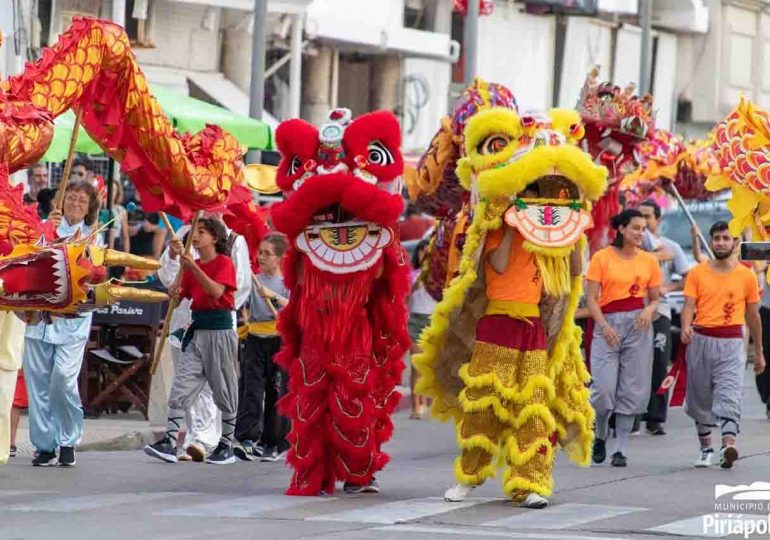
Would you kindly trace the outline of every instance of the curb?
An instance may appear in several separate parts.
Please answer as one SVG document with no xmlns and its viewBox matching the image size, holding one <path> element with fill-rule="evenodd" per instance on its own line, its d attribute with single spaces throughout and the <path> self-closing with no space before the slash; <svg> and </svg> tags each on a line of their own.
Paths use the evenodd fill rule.
<svg viewBox="0 0 770 540">
<path fill-rule="evenodd" d="M 162 437 L 165 432 L 165 428 L 161 426 L 156 426 L 140 430 L 128 432 L 122 435 L 104 440 L 86 443 L 79 446 L 77 450 L 81 452 L 92 451 L 126 451 L 142 449 L 145 445 L 153 443 Z M 397 390 L 402 393 L 401 399 L 393 412 L 396 413 L 410 409 L 410 392 L 408 387 L 398 386 Z"/>
<path fill-rule="evenodd" d="M 151 444 L 163 436 L 165 429 L 161 427 L 155 427 L 137 431 L 129 432 L 119 436 L 101 441 L 86 443 L 78 447 L 78 451 L 120 451 L 135 450 L 143 448 L 147 444 Z"/>
</svg>

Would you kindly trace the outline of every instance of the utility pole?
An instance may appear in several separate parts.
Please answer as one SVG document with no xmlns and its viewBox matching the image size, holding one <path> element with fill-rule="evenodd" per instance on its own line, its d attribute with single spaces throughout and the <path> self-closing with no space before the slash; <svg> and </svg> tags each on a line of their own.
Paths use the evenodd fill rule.
<svg viewBox="0 0 770 540">
<path fill-rule="evenodd" d="M 254 0 L 253 29 L 250 93 L 249 110 L 249 116 L 257 120 L 262 121 L 264 101 L 265 46 L 266 40 L 265 26 L 268 0 Z M 259 161 L 260 155 L 258 151 L 248 151 L 246 158 L 247 163 L 254 163 Z"/>
<path fill-rule="evenodd" d="M 480 0 L 468 0 L 468 8 L 465 21 L 464 32 L 464 41 L 465 55 L 464 70 L 466 87 L 472 83 L 474 78 L 478 73 L 478 24 L 480 12 Z"/>
<path fill-rule="evenodd" d="M 639 82 L 639 96 L 651 92 L 652 56 L 652 38 L 651 34 L 652 12 L 652 0 L 639 0 L 639 16 L 642 33 L 641 39 L 640 73 Z"/>
</svg>

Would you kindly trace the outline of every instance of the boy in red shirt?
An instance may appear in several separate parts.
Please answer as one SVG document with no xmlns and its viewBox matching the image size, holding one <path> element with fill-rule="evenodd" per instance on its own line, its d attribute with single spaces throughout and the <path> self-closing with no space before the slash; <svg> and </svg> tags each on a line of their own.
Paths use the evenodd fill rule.
<svg viewBox="0 0 770 540">
<path fill-rule="evenodd" d="M 184 418 L 184 411 L 194 403 L 206 382 L 210 385 L 216 405 L 222 411 L 222 434 L 219 444 L 205 460 L 212 464 L 226 464 L 235 462 L 232 446 L 238 403 L 238 385 L 236 368 L 238 339 L 233 327 L 234 293 L 236 286 L 236 273 L 232 260 L 226 255 L 228 235 L 224 225 L 216 219 L 200 218 L 191 241 L 201 257 L 196 261 L 188 254 L 181 255 L 181 262 L 184 272 L 179 290 L 169 289 L 171 297 L 191 298 L 192 321 L 182 341 L 182 352 L 175 373 L 169 397 L 167 430 L 163 439 L 144 448 L 145 453 L 167 462 L 177 462 L 176 449 L 179 428 Z"/>
</svg>

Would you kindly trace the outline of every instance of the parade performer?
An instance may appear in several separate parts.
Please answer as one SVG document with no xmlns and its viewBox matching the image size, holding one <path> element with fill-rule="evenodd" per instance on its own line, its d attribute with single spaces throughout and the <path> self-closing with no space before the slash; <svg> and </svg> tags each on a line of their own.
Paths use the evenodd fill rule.
<svg viewBox="0 0 770 540">
<path fill-rule="evenodd" d="M 279 403 L 279 411 L 292 421 L 287 460 L 295 471 L 286 494 L 311 496 L 334 492 L 336 479 L 344 481 L 346 492 L 379 491 L 373 476 L 389 461 L 380 446 L 391 437 L 393 428 L 390 416 L 400 397 L 393 387 L 401 380 L 402 358 L 409 346 L 405 300 L 409 290 L 409 264 L 394 231 L 403 208 L 401 181 L 403 166 L 399 124 L 391 112 L 374 112 L 352 120 L 349 109 L 334 109 L 320 129 L 300 120 L 284 121 L 276 131 L 276 143 L 282 155 L 277 180 L 287 199 L 273 207 L 272 221 L 276 228 L 287 235 L 291 243 L 284 262 L 284 281 L 291 294 L 288 305 L 280 313 L 278 327 L 284 346 L 274 360 L 289 373 L 289 392 Z"/>
<path fill-rule="evenodd" d="M 11 414 L 17 383 L 17 374 L 22 366 L 25 324 L 23 320 L 10 311 L 0 311 L 0 464 L 6 464 L 11 453 L 11 442 Z"/>
<path fill-rule="evenodd" d="M 223 223 L 213 218 L 200 218 L 193 233 L 192 244 L 201 256 L 197 261 L 189 254 L 181 254 L 181 263 L 185 270 L 179 289 L 171 288 L 169 294 L 191 299 L 192 323 L 187 329 L 182 340 L 182 353 L 176 366 L 168 403 L 167 429 L 164 437 L 156 443 L 144 447 L 145 454 L 170 463 L 177 463 L 177 436 L 186 411 L 195 403 L 206 384 L 210 386 L 214 400 L 221 413 L 221 435 L 218 446 L 205 458 L 207 463 L 219 465 L 236 462 L 233 450 L 233 435 L 236 421 L 238 396 L 237 359 L 238 339 L 234 325 L 233 312 L 235 308 L 236 274 L 232 259 L 226 255 L 228 234 Z"/>
<path fill-rule="evenodd" d="M 444 289 L 457 274 L 466 232 L 471 220 L 470 193 L 463 188 L 456 174 L 457 161 L 465 156 L 463 141 L 463 133 L 468 120 L 480 111 L 495 107 L 516 109 L 517 103 L 510 89 L 496 83 L 489 83 L 477 77 L 471 86 L 467 87 L 454 105 L 452 114 L 441 119 L 441 126 L 432 139 L 428 148 L 419 161 L 416 170 L 405 175 L 409 196 L 419 210 L 437 219 L 425 259 L 425 267 L 419 278 L 428 294 L 436 301 L 440 301 Z"/>
<path fill-rule="evenodd" d="M 280 265 L 288 246 L 286 237 L 279 233 L 272 233 L 265 237 L 259 249 L 258 255 L 260 274 L 254 276 L 249 301 L 248 333 L 244 346 L 238 419 L 235 434 L 238 443 L 235 447 L 236 456 L 244 460 L 252 460 L 258 458 L 262 461 L 275 462 L 284 457 L 289 447 L 286 437 L 290 427 L 287 419 L 278 413 L 277 403 L 288 391 L 288 374 L 275 363 L 274 358 L 282 345 L 276 322 L 278 310 L 286 306 L 289 300 L 289 292 L 284 283 Z"/>
<path fill-rule="evenodd" d="M 716 427 L 721 433 L 720 467 L 730 469 L 739 456 L 735 445 L 741 420 L 742 377 L 745 361 L 743 326 L 747 323 L 754 346 L 754 370 L 759 375 L 765 368 L 761 322 L 759 314 L 759 287 L 755 273 L 740 263 L 734 255 L 737 241 L 730 232 L 726 222 L 716 222 L 710 229 L 710 243 L 715 259 L 700 263 L 688 275 L 684 289 L 685 303 L 682 313 L 682 341 L 686 346 L 686 387 L 685 412 L 694 420 L 700 444 L 700 453 L 694 467 L 709 467 L 714 453 L 711 440 L 711 430 Z"/>
<path fill-rule="evenodd" d="M 583 232 L 591 225 L 590 202 L 599 198 L 606 187 L 607 172 L 576 146 L 584 132 L 576 111 L 554 110 L 547 115 L 520 115 L 514 109 L 492 108 L 472 116 L 464 131 L 465 157 L 459 161 L 457 173 L 474 202 L 472 226 L 467 231 L 459 275 L 445 292 L 420 343 L 424 353 L 413 359 L 421 375 L 416 391 L 433 398 L 432 414 L 441 420 L 454 419 L 461 453 L 454 466 L 458 484 L 445 493 L 446 500 L 462 501 L 476 485 L 495 475 L 498 461 L 506 461 L 503 491 L 518 504 L 542 509 L 552 491 L 551 472 L 558 442 L 575 462 L 586 466 L 590 461 L 593 416 L 586 385 L 588 378 L 579 349 L 580 335 L 573 318 L 581 292 L 580 262 L 585 243 Z"/>
<path fill-rule="evenodd" d="M 179 456 L 180 460 L 204 461 L 206 455 L 218 445 L 221 435 L 221 413 L 216 403 L 210 386 L 206 383 L 192 406 L 185 410 L 185 422 L 187 429 L 182 452 Z M 236 289 L 234 297 L 235 310 L 242 308 L 247 302 L 251 288 L 251 271 L 249 251 L 244 238 L 227 229 L 226 254 L 232 259 L 236 272 Z M 176 279 L 181 267 L 180 255 L 184 252 L 183 241 L 190 230 L 190 225 L 183 225 L 174 235 L 170 243 L 161 256 L 158 277 L 165 287 L 170 288 Z M 181 353 L 182 339 L 192 320 L 190 305 L 190 299 L 183 299 L 172 315 L 168 341 L 174 366 L 178 366 Z M 196 250 L 192 248 L 191 253 L 194 258 L 200 257 Z M 206 214 L 206 217 L 218 218 L 217 214 Z M 235 329 L 236 316 L 234 311 L 233 316 L 233 324 Z"/>
<path fill-rule="evenodd" d="M 593 461 L 598 464 L 606 460 L 606 441 L 608 434 L 610 417 L 614 412 L 616 420 L 617 447 L 612 456 L 612 466 L 627 467 L 627 444 L 636 416 L 645 412 L 650 398 L 653 360 L 653 338 L 651 322 L 658 306 L 662 275 L 657 259 L 640 249 L 646 225 L 644 215 L 636 209 L 627 209 L 611 221 L 616 234 L 612 244 L 592 255 L 587 275 L 587 306 L 595 323 L 593 338 L 591 344 L 592 404 L 596 412 L 596 435 L 593 452 Z"/>
</svg>

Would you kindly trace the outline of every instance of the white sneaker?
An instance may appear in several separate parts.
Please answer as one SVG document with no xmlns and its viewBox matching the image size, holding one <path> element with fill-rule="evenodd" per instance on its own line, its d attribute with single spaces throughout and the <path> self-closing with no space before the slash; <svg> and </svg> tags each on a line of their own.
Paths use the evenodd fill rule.
<svg viewBox="0 0 770 540">
<path fill-rule="evenodd" d="M 540 495 L 534 492 L 528 494 L 526 498 L 521 502 L 519 506 L 525 508 L 536 509 L 540 509 L 545 508 L 548 504 L 548 500 Z"/>
<path fill-rule="evenodd" d="M 712 460 L 714 453 L 713 448 L 707 448 L 705 449 L 701 449 L 698 459 L 693 463 L 694 467 L 699 468 L 706 468 L 712 466 Z"/>
<path fill-rule="evenodd" d="M 446 490 L 444 496 L 444 500 L 450 502 L 461 502 L 474 490 L 476 486 L 467 485 L 459 483 L 454 486 Z"/>
</svg>

